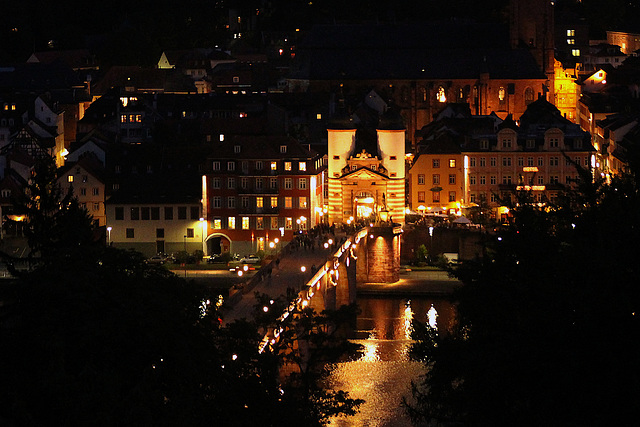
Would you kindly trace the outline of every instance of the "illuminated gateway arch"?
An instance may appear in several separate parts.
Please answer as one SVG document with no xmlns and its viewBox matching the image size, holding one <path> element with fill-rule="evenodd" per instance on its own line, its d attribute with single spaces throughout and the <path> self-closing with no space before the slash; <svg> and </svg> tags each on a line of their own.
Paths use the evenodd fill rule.
<svg viewBox="0 0 640 427">
<path fill-rule="evenodd" d="M 382 220 L 390 220 L 404 225 L 405 205 L 405 128 L 399 115 L 388 114 L 382 115 L 374 137 L 365 133 L 356 132 L 356 127 L 350 119 L 334 120 L 330 125 L 328 131 L 328 187 L 329 223 L 346 223 L 353 219 Z"/>
</svg>

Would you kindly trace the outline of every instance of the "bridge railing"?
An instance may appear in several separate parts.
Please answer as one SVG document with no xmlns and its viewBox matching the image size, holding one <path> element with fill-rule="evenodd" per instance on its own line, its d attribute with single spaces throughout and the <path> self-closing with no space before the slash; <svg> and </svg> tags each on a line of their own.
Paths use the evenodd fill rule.
<svg viewBox="0 0 640 427">
<path fill-rule="evenodd" d="M 275 323 L 266 333 L 260 343 L 259 348 L 260 353 L 264 352 L 267 347 L 276 343 L 281 332 L 284 330 L 285 324 L 292 317 L 296 310 L 302 310 L 310 304 L 311 300 L 321 289 L 322 279 L 327 276 L 327 285 L 337 286 L 339 277 L 338 268 L 346 255 L 357 259 L 353 253 L 353 249 L 362 238 L 368 234 L 368 227 L 365 227 L 347 238 L 329 258 L 305 284 L 302 289 L 298 294 L 296 299 L 292 301 Z"/>
</svg>

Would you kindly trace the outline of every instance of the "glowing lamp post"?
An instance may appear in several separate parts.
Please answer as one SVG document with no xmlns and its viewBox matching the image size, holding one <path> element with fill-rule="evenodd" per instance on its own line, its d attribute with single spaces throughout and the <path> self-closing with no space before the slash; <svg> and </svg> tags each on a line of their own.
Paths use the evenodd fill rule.
<svg viewBox="0 0 640 427">
<path fill-rule="evenodd" d="M 107 246 L 110 246 L 111 244 L 111 240 L 110 236 L 112 228 L 110 225 L 106 230 L 107 230 Z"/>
<path fill-rule="evenodd" d="M 430 243 L 430 253 L 432 253 L 433 249 L 433 235 L 434 227 L 432 226 L 429 227 Z"/>
</svg>

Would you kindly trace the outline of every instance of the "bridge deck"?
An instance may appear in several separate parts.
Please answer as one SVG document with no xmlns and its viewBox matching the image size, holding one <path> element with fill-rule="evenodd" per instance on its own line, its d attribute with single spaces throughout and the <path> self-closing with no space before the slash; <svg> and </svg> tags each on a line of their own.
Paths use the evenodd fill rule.
<svg viewBox="0 0 640 427">
<path fill-rule="evenodd" d="M 237 319 L 251 319 L 254 306 L 256 302 L 254 296 L 255 292 L 266 294 L 275 299 L 281 295 L 287 295 L 287 288 L 293 288 L 298 293 L 308 281 L 313 277 L 312 266 L 319 268 L 325 263 L 336 250 L 330 246 L 326 249 L 316 246 L 314 250 L 305 249 L 301 246 L 285 255 L 280 255 L 280 263 L 278 267 L 273 262 L 271 266 L 272 270 L 271 278 L 266 277 L 262 280 L 243 289 L 241 299 L 239 294 L 232 297 L 232 309 L 224 313 L 224 323 L 230 323 Z M 345 235 L 337 233 L 334 237 L 330 235 L 321 242 L 326 242 L 328 238 L 340 241 Z M 300 271 L 303 265 L 307 271 Z"/>
</svg>

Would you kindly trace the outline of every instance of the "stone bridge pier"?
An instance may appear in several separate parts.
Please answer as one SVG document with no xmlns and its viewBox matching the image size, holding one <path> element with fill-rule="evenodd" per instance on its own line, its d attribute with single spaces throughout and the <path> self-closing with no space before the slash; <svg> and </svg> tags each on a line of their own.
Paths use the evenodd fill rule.
<svg viewBox="0 0 640 427">
<path fill-rule="evenodd" d="M 400 236 L 403 230 L 398 226 L 376 226 L 363 229 L 348 238 L 334 255 L 333 259 L 326 262 L 308 284 L 313 296 L 308 298 L 310 306 L 319 312 L 325 309 L 335 310 L 342 306 L 356 302 L 356 291 L 358 283 L 392 283 L 399 280 L 400 256 Z"/>
</svg>

